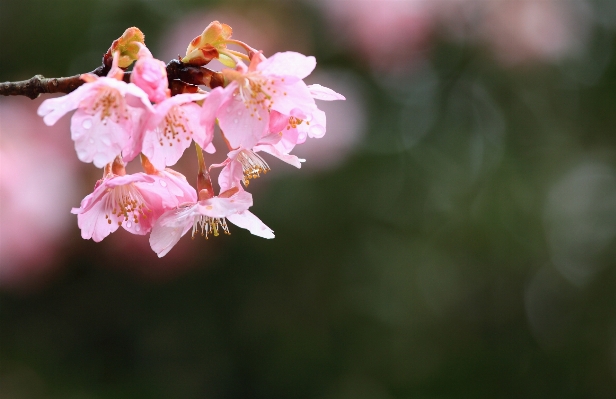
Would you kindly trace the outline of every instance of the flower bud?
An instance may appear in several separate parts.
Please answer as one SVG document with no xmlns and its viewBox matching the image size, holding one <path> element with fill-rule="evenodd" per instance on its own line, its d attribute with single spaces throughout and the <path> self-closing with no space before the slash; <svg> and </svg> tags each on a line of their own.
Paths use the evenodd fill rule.
<svg viewBox="0 0 616 399">
<path fill-rule="evenodd" d="M 217 21 L 214 21 L 208 25 L 201 35 L 193 39 L 187 48 L 186 55 L 182 60 L 182 62 L 196 65 L 204 65 L 208 63 L 213 59 L 219 58 L 219 49 L 226 49 L 226 41 L 232 36 L 232 29 L 229 25 L 223 24 Z"/>
<path fill-rule="evenodd" d="M 140 47 L 138 43 L 144 44 L 144 35 L 137 27 L 132 27 L 125 30 L 124 34 L 113 42 L 107 53 L 112 54 L 119 52 L 118 66 L 121 68 L 126 68 L 131 65 L 133 61 L 137 60 Z"/>
<path fill-rule="evenodd" d="M 168 84 L 166 68 L 165 63 L 152 57 L 151 53 L 145 46 L 138 44 L 141 48 L 138 54 L 139 58 L 136 63 L 131 74 L 131 82 L 135 84 L 148 94 L 150 101 L 160 103 L 170 95 Z"/>
</svg>

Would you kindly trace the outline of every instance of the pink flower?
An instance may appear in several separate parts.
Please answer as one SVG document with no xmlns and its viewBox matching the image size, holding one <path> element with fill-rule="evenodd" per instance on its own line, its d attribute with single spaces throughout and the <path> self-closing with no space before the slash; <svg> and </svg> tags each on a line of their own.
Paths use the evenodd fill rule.
<svg viewBox="0 0 616 399">
<path fill-rule="evenodd" d="M 278 135 L 280 138 L 280 143 L 272 139 L 262 139 L 255 148 L 277 155 L 267 150 L 266 146 L 270 145 L 276 147 L 276 152 L 281 152 L 287 154 L 292 150 L 295 145 L 304 143 L 307 137 L 316 138 L 320 138 L 324 136 L 326 131 L 326 116 L 324 112 L 315 107 L 307 113 L 296 109 L 291 111 L 291 115 L 284 115 L 276 111 L 271 111 L 269 126 L 270 135 Z M 307 86 L 313 98 L 326 101 L 345 100 L 345 97 L 326 87 L 316 84 Z M 268 144 L 264 141 L 270 141 Z"/>
<path fill-rule="evenodd" d="M 144 235 L 151 230 L 154 220 L 170 208 L 178 206 L 179 202 L 192 201 L 196 200 L 196 195 L 183 176 L 176 172 L 170 171 L 159 172 L 155 175 L 140 173 L 125 176 L 123 167 L 117 169 L 114 163 L 115 173 L 108 169 L 104 178 L 98 181 L 93 192 L 82 200 L 80 208 L 73 208 L 71 212 L 78 215 L 78 223 L 84 239 L 93 239 L 97 243 L 116 230 L 121 226 L 132 234 Z"/>
<path fill-rule="evenodd" d="M 322 6 L 331 24 L 331 40 L 337 41 L 346 46 L 353 47 L 356 53 L 363 58 L 367 59 L 373 68 L 380 72 L 391 73 L 392 71 L 405 72 L 412 63 L 424 57 L 425 50 L 429 48 L 436 22 L 434 8 L 443 3 L 448 7 L 453 0 L 444 1 L 432 0 L 423 1 L 417 0 L 397 0 L 393 1 L 379 0 L 365 0 L 353 2 L 342 0 L 321 0 L 316 3 Z"/>
<path fill-rule="evenodd" d="M 212 167 L 224 166 L 219 176 L 219 184 L 223 190 L 233 187 L 241 180 L 247 186 L 250 180 L 268 172 L 270 168 L 264 159 L 259 156 L 257 152 L 265 152 L 287 163 L 299 168 L 304 160 L 290 153 L 296 145 L 304 143 L 307 137 L 320 138 L 324 136 L 326 129 L 326 114 L 315 106 L 313 110 L 301 119 L 297 117 L 285 115 L 272 110 L 269 115 L 269 130 L 273 132 L 263 137 L 251 148 L 240 147 L 228 153 L 228 157 L 222 164 L 212 165 Z M 327 100 L 337 100 L 346 98 L 332 90 L 319 85 L 312 85 L 311 94 L 316 98 Z M 296 109 L 291 111 L 295 115 L 303 115 Z"/>
<path fill-rule="evenodd" d="M 160 257 L 166 255 L 178 242 L 180 238 L 192 228 L 192 237 L 198 231 L 207 238 L 211 234 L 217 236 L 221 233 L 230 234 L 226 220 L 240 227 L 248 230 L 253 234 L 265 238 L 274 238 L 273 231 L 258 218 L 247 210 L 253 203 L 251 194 L 239 188 L 224 191 L 221 195 L 203 199 L 197 202 L 184 204 L 175 209 L 165 212 L 154 224 L 150 237 L 150 244 L 153 251 Z"/>
<path fill-rule="evenodd" d="M 509 0 L 494 3 L 491 7 L 487 7 L 485 21 L 480 26 L 478 37 L 486 42 L 493 51 L 498 61 L 507 66 L 512 66 L 537 62 L 554 62 L 579 53 L 589 39 L 590 23 L 588 5 L 585 1 L 567 2 L 555 0 L 534 1 L 526 0 Z"/>
<path fill-rule="evenodd" d="M 206 128 L 201 118 L 202 108 L 192 101 L 205 99 L 206 94 L 180 94 L 166 99 L 154 107 L 154 112 L 145 123 L 143 136 L 142 151 L 157 169 L 163 169 L 167 166 L 173 165 L 179 160 L 186 148 L 188 148 L 193 140 L 208 151 L 213 152 L 214 146 L 210 146 L 213 136 L 213 127 Z"/>
<path fill-rule="evenodd" d="M 284 148 L 290 151 L 295 145 L 304 143 L 307 137 L 316 138 L 320 138 L 324 136 L 326 131 L 326 116 L 324 112 L 316 108 L 312 113 L 301 119 L 295 116 L 282 115 L 276 112 L 272 112 L 270 118 L 270 124 L 269 128 L 272 135 L 278 135 L 284 143 Z"/>
<path fill-rule="evenodd" d="M 87 82 L 66 96 L 45 100 L 38 109 L 38 114 L 44 117 L 44 122 L 49 126 L 55 124 L 60 117 L 73 110 L 77 109 L 71 120 L 71 136 L 75 143 L 75 148 L 79 159 L 84 162 L 93 162 L 95 166 L 101 168 L 112 161 L 124 151 L 130 151 L 131 136 L 139 119 L 142 110 L 129 105 L 128 102 L 141 105 L 145 108 L 152 108 L 147 95 L 142 89 L 131 83 L 129 84 L 115 78 L 122 72 L 114 66 L 107 77 L 100 77 L 90 74 L 85 74 L 80 77 Z"/>
<path fill-rule="evenodd" d="M 228 152 L 228 158 L 221 164 L 217 164 L 210 166 L 214 168 L 223 166 L 218 180 L 221 191 L 225 191 L 234 187 L 239 187 L 239 182 L 242 181 L 246 187 L 251 179 L 258 178 L 262 174 L 267 173 L 270 169 L 267 163 L 257 154 L 251 150 L 241 148 Z"/>
<path fill-rule="evenodd" d="M 212 168 L 223 167 L 219 175 L 218 183 L 222 191 L 239 186 L 240 180 L 246 187 L 250 180 L 257 178 L 271 170 L 267 162 L 256 152 L 261 151 L 266 152 L 300 169 L 301 165 L 305 160 L 289 154 L 284 147 L 283 140 L 279 140 L 276 144 L 263 143 L 255 146 L 253 150 L 242 148 L 230 151 L 226 160 L 221 164 L 215 164 L 211 166 Z M 271 135 L 279 139 L 279 135 Z"/>
<path fill-rule="evenodd" d="M 285 115 L 291 115 L 293 111 L 303 117 L 317 107 L 313 98 L 303 79 L 311 73 L 316 64 L 315 58 L 292 52 L 276 53 L 268 59 L 259 54 L 254 56 L 249 67 L 239 64 L 237 70 L 226 69 L 222 71 L 229 83 L 224 89 L 215 89 L 221 91 L 221 102 L 216 114 L 219 124 L 232 148 L 252 148 L 267 131 L 269 123 L 269 112 L 273 110 Z"/>
<path fill-rule="evenodd" d="M 138 59 L 132 71 L 130 79 L 136 85 L 144 91 L 152 102 L 161 102 L 171 95 L 168 86 L 168 82 L 165 63 L 154 58 L 149 50 L 142 44 L 138 55 Z"/>
<path fill-rule="evenodd" d="M 60 268 L 67 239 L 67 234 L 71 229 L 70 221 L 64 213 L 78 187 L 80 162 L 73 156 L 74 150 L 70 149 L 71 142 L 68 136 L 40 135 L 40 130 L 45 128 L 42 119 L 30 117 L 42 102 L 38 99 L 33 101 L 23 96 L 9 99 L 0 99 L 0 290 L 19 291 L 25 292 L 39 287 Z M 69 121 L 62 121 L 49 129 L 57 132 L 68 129 Z"/>
</svg>

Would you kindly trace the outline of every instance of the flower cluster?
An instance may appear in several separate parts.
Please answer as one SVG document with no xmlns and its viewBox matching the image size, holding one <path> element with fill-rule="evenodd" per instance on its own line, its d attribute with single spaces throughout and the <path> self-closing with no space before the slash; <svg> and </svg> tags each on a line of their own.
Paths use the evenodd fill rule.
<svg viewBox="0 0 616 399">
<path fill-rule="evenodd" d="M 220 73 L 224 80 L 222 85 L 210 90 L 197 89 L 179 93 L 170 91 L 166 65 L 153 57 L 143 42 L 143 35 L 134 27 L 109 48 L 114 61 L 107 76 L 81 75 L 84 84 L 66 96 L 45 100 L 37 111 L 47 125 L 51 125 L 68 112 L 76 110 L 71 119 L 71 132 L 78 158 L 104 170 L 102 179 L 97 182 L 92 193 L 83 199 L 80 207 L 74 209 L 83 238 L 99 242 L 121 226 L 130 233 L 142 235 L 149 233 L 151 248 L 162 258 L 190 230 L 206 237 L 229 233 L 228 221 L 263 238 L 274 238 L 273 231 L 248 210 L 252 205 L 252 195 L 243 189 L 253 179 L 270 170 L 269 166 L 259 153 L 264 152 L 299 168 L 304 160 L 290 154 L 294 147 L 310 138 L 321 138 L 326 132 L 326 118 L 314 100 L 343 100 L 343 96 L 321 85 L 307 85 L 303 80 L 316 66 L 315 58 L 292 52 L 277 53 L 268 58 L 243 42 L 232 39 L 230 26 L 215 21 L 190 43 L 181 63 L 201 68 L 215 58 L 226 66 Z M 175 165 L 193 141 L 198 155 L 197 189 L 193 188 L 184 176 L 168 167 Z M 212 143 L 217 124 L 227 146 L 227 158 L 223 163 L 207 166 L 203 152 L 213 153 L 217 150 Z M 144 172 L 126 175 L 125 164 L 139 156 Z M 212 168 L 221 168 L 218 180 L 219 194 L 215 195 L 209 172 Z M 127 83 L 125 68 L 136 60 Z M 238 46 L 247 53 L 230 49 L 228 45 Z"/>
</svg>

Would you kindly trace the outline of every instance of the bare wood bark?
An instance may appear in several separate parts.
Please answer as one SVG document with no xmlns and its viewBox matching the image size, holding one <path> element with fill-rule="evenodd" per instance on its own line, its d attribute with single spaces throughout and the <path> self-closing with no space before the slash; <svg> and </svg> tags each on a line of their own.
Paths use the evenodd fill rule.
<svg viewBox="0 0 616 399">
<path fill-rule="evenodd" d="M 0 95 L 9 96 L 21 95 L 33 99 L 37 98 L 40 94 L 49 93 L 70 93 L 86 82 L 80 79 L 81 74 L 68 77 L 56 78 L 46 78 L 41 75 L 36 75 L 28 80 L 13 82 L 8 82 L 0 83 Z M 208 68 L 189 65 L 185 64 L 178 60 L 173 60 L 167 64 L 167 73 L 170 87 L 178 84 L 177 80 L 189 85 L 203 85 L 213 88 L 223 85 L 224 79 L 221 73 L 209 70 Z M 109 71 L 110 67 L 104 60 L 104 64 L 89 73 L 99 76 L 105 76 Z M 130 79 L 130 72 L 125 72 L 123 80 L 129 83 Z"/>
</svg>

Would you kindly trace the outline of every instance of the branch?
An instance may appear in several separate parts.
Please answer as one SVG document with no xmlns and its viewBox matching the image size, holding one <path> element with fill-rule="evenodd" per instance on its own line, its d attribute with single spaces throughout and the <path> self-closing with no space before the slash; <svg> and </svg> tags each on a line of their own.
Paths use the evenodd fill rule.
<svg viewBox="0 0 616 399">
<path fill-rule="evenodd" d="M 56 78 L 46 78 L 41 75 L 37 75 L 27 80 L 15 82 L 8 82 L 0 83 L 0 95 L 9 96 L 23 95 L 32 99 L 36 99 L 40 94 L 47 93 L 70 93 L 86 82 L 80 79 L 81 74 L 68 77 Z M 178 60 L 171 60 L 166 67 L 170 87 L 178 84 L 177 80 L 189 85 L 203 85 L 213 88 L 223 85 L 224 79 L 221 73 L 210 70 L 208 68 L 189 65 L 185 64 Z M 100 77 L 106 76 L 110 68 L 106 59 L 104 59 L 103 64 L 89 73 Z M 130 82 L 130 76 L 131 72 L 125 72 L 123 79 L 126 82 Z"/>
<path fill-rule="evenodd" d="M 0 83 L 0 94 L 5 96 L 16 95 L 21 95 L 29 97 L 31 99 L 36 99 L 40 94 L 47 93 L 69 93 L 75 90 L 85 82 L 80 79 L 80 75 L 75 75 L 70 77 L 54 78 L 46 78 L 41 75 L 36 75 L 27 80 L 15 82 L 8 82 Z M 110 69 L 103 65 L 90 72 L 97 76 L 105 76 Z"/>
</svg>

